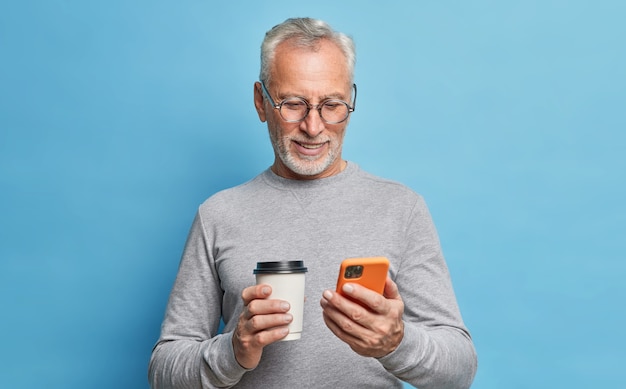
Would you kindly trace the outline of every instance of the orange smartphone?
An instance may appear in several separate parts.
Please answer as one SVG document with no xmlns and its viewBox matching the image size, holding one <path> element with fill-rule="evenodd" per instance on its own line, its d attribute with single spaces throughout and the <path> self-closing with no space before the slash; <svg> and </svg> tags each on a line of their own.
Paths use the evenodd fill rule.
<svg viewBox="0 0 626 389">
<path fill-rule="evenodd" d="M 389 260 L 385 257 L 366 257 L 364 258 L 350 258 L 342 261 L 338 278 L 336 291 L 342 295 L 342 288 L 345 283 L 357 283 L 382 295 L 389 267 Z"/>
</svg>

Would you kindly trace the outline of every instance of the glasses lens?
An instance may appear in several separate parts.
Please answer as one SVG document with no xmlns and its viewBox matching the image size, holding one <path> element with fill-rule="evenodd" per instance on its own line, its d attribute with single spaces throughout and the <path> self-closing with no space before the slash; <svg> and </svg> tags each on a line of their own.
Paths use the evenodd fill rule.
<svg viewBox="0 0 626 389">
<path fill-rule="evenodd" d="M 285 100 L 281 104 L 280 109 L 280 113 L 284 120 L 289 121 L 299 121 L 303 119 L 306 115 L 308 110 L 308 105 L 304 100 L 297 98 L 290 98 Z"/>
<path fill-rule="evenodd" d="M 294 97 L 283 100 L 279 109 L 281 117 L 288 122 L 298 122 L 303 120 L 309 112 L 309 104 L 303 99 Z M 343 121 L 349 116 L 349 107 L 347 103 L 341 100 L 326 100 L 319 109 L 322 119 L 329 124 L 335 124 Z"/>
<path fill-rule="evenodd" d="M 329 123 L 338 123 L 346 119 L 349 113 L 349 109 L 347 103 L 343 101 L 339 100 L 328 100 L 322 105 L 321 110 L 321 115 L 324 120 Z"/>
</svg>

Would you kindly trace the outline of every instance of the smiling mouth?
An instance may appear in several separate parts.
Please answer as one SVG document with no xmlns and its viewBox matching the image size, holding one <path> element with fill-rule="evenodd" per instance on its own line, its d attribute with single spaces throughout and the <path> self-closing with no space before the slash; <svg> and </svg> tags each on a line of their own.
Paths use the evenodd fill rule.
<svg viewBox="0 0 626 389">
<path fill-rule="evenodd" d="M 296 143 L 300 146 L 306 149 L 313 150 L 318 149 L 324 146 L 325 143 L 311 144 L 307 144 L 298 142 L 294 142 Z"/>
<path fill-rule="evenodd" d="M 312 158 L 315 159 L 321 156 L 321 155 L 327 147 L 328 141 L 312 143 L 305 143 L 294 140 L 293 139 L 293 143 L 295 147 L 295 151 L 301 158 L 310 159 Z"/>
</svg>

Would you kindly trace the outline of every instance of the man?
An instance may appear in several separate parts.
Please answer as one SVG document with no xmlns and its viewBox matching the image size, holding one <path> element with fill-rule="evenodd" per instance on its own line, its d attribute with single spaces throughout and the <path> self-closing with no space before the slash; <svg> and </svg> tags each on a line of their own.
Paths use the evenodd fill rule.
<svg viewBox="0 0 626 389">
<path fill-rule="evenodd" d="M 356 102 L 356 88 L 353 84 L 354 48 L 352 40 L 317 19 L 290 19 L 268 31 L 262 45 L 260 81 L 254 84 L 254 103 L 260 120 L 267 123 L 275 158 L 273 165 L 254 179 L 242 185 L 215 194 L 200 206 L 190 232 L 162 326 L 162 332 L 151 358 L 149 376 L 152 388 L 212 388 L 217 387 L 266 388 L 402 388 L 402 380 L 420 388 L 468 388 L 476 371 L 476 358 L 472 341 L 462 321 L 434 227 L 422 198 L 403 185 L 370 175 L 341 157 L 345 131 Z M 253 270 L 257 261 L 303 260 L 308 268 L 302 339 L 282 342 L 292 317 L 287 302 L 267 298 L 272 291 L 270 285 L 255 285 Z M 350 300 L 334 291 L 340 262 L 347 257 L 385 256 L 391 261 L 383 295 L 350 283 L 343 290 Z M 218 333 L 221 317 L 224 323 L 223 333 Z"/>
</svg>

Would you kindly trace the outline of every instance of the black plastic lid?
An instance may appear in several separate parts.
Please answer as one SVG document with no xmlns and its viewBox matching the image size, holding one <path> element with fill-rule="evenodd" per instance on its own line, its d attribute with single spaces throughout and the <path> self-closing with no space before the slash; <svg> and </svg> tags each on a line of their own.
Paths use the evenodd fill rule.
<svg viewBox="0 0 626 389">
<path fill-rule="evenodd" d="M 304 261 L 274 261 L 272 262 L 257 262 L 257 266 L 252 273 L 257 274 L 276 274 L 303 273 L 307 272 L 307 268 L 304 266 Z"/>
</svg>

